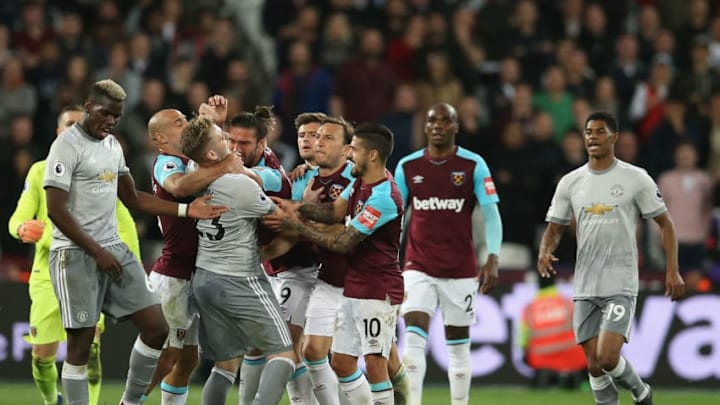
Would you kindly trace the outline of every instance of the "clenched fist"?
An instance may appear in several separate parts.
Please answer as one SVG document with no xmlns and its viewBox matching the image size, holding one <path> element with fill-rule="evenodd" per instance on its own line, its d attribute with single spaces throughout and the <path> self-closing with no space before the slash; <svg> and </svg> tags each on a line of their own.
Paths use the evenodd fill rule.
<svg viewBox="0 0 720 405">
<path fill-rule="evenodd" d="M 25 222 L 20 225 L 18 229 L 18 235 L 21 241 L 25 243 L 35 243 L 41 239 L 45 227 L 45 223 L 38 220 L 33 219 Z"/>
</svg>

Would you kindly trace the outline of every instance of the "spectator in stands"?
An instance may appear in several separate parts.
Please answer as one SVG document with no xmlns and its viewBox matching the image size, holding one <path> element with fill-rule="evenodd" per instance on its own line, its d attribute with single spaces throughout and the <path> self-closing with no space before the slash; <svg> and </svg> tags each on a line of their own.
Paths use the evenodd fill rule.
<svg viewBox="0 0 720 405">
<path fill-rule="evenodd" d="M 621 126 L 627 125 L 626 110 L 617 95 L 616 90 L 616 83 L 608 76 L 602 76 L 595 81 L 593 94 L 594 95 L 590 104 L 590 109 L 596 111 L 605 111 L 610 113 L 617 117 Z"/>
<path fill-rule="evenodd" d="M 638 84 L 647 79 L 647 68 L 639 58 L 638 41 L 635 36 L 629 34 L 625 34 L 620 36 L 616 43 L 615 52 L 616 58 L 613 66 L 609 73 L 614 83 L 620 104 L 619 109 L 623 111 L 620 117 L 616 114 L 620 111 L 610 111 L 618 118 L 621 123 L 625 122 L 626 111 L 628 110 L 630 101 Z"/>
<path fill-rule="evenodd" d="M 698 285 L 704 277 L 706 262 L 706 249 L 705 244 L 709 236 L 713 194 L 713 185 L 710 176 L 698 167 L 698 154 L 695 146 L 692 142 L 685 140 L 678 143 L 675 148 L 674 154 L 675 168 L 662 174 L 659 179 L 658 186 L 666 205 L 675 225 L 678 242 L 678 257 L 679 267 L 688 289 L 693 292 L 698 289 Z"/>
<path fill-rule="evenodd" d="M 696 118 L 706 118 L 708 115 L 708 103 L 711 93 L 720 90 L 720 76 L 717 72 L 710 64 L 710 57 L 709 50 L 710 40 L 708 36 L 704 35 L 700 35 L 694 39 L 690 50 L 690 67 L 679 74 L 676 81 L 679 86 L 687 95 L 686 101 L 688 104 L 688 114 Z"/>
<path fill-rule="evenodd" d="M 335 81 L 335 89 L 331 107 L 332 115 L 343 116 L 348 120 L 356 122 L 371 122 L 376 121 L 391 109 L 395 94 L 396 82 L 393 70 L 383 59 L 384 40 L 380 31 L 376 29 L 366 29 L 361 36 L 360 48 L 357 57 L 347 62 L 338 70 Z"/>
<path fill-rule="evenodd" d="M 602 6 L 598 3 L 589 3 L 585 9 L 585 16 L 583 29 L 578 41 L 580 47 L 586 52 L 589 63 L 599 74 L 605 74 L 610 67 L 613 57 L 613 43 L 611 29 L 607 23 L 607 16 Z"/>
<path fill-rule="evenodd" d="M 673 79 L 673 69 L 672 58 L 668 55 L 663 53 L 654 56 L 650 72 L 650 76 L 647 82 L 638 84 L 636 88 L 629 108 L 628 115 L 630 123 L 636 126 L 642 143 L 645 143 L 650 134 L 658 125 L 664 113 L 664 107 L 665 101 L 670 91 Z"/>
<path fill-rule="evenodd" d="M 277 80 L 277 84 L 274 91 L 273 102 L 285 128 L 294 128 L 293 122 L 296 116 L 304 112 L 313 111 L 327 113 L 329 109 L 329 101 L 332 93 L 333 85 L 331 76 L 323 67 L 315 63 L 308 44 L 299 40 L 292 43 L 288 48 L 288 66 L 281 73 Z M 297 138 L 289 130 L 283 142 L 290 144 Z"/>
<path fill-rule="evenodd" d="M 558 65 L 552 65 L 543 73 L 543 90 L 533 96 L 533 106 L 539 110 L 546 112 L 552 116 L 555 133 L 555 139 L 560 142 L 566 130 L 574 126 L 573 109 L 572 105 L 573 101 L 571 94 L 566 90 L 566 79 L 563 71 Z"/>
<path fill-rule="evenodd" d="M 416 89 L 418 100 L 418 106 L 420 110 L 426 110 L 433 105 L 443 102 L 456 106 L 463 95 L 463 89 L 462 84 L 459 79 L 455 76 L 449 63 L 448 55 L 441 51 L 435 51 L 427 54 L 426 63 L 426 75 L 416 83 Z"/>
<path fill-rule="evenodd" d="M 640 57 L 642 61 L 647 61 L 651 59 L 655 52 L 654 47 L 655 42 L 662 29 L 660 17 L 658 12 L 655 6 L 651 4 L 645 4 L 640 10 L 638 18 L 638 36 Z"/>
<path fill-rule="evenodd" d="M 60 83 L 57 90 L 53 107 L 54 110 L 60 111 L 63 106 L 72 105 L 81 105 L 85 99 L 92 84 L 91 73 L 86 56 L 76 55 L 69 58 L 66 66 L 64 78 Z"/>
<path fill-rule="evenodd" d="M 518 59 L 523 67 L 524 79 L 533 84 L 539 83 L 541 76 L 549 62 L 553 51 L 553 44 L 548 33 L 543 25 L 539 24 L 539 16 L 536 2 L 531 0 L 520 0 L 516 4 L 513 16 L 509 21 L 511 25 L 505 43 L 507 52 Z"/>
<path fill-rule="evenodd" d="M 117 41 L 110 47 L 109 62 L 106 67 L 95 72 L 94 77 L 94 81 L 106 79 L 112 79 L 123 87 L 127 94 L 125 105 L 125 109 L 132 109 L 139 101 L 141 97 L 143 79 L 140 75 L 129 68 L 128 44 L 123 41 Z"/>
<path fill-rule="evenodd" d="M 8 135 L 12 117 L 18 115 L 23 115 L 34 116 L 37 106 L 37 91 L 33 85 L 25 81 L 24 69 L 19 58 L 12 58 L 5 63 L 2 69 L 2 81 L 0 84 L 0 139 L 5 139 Z"/>
<path fill-rule="evenodd" d="M 329 16 L 325 22 L 321 43 L 320 60 L 325 67 L 333 73 L 347 60 L 351 57 L 354 47 L 354 41 L 352 28 L 346 15 L 339 12 Z"/>
</svg>

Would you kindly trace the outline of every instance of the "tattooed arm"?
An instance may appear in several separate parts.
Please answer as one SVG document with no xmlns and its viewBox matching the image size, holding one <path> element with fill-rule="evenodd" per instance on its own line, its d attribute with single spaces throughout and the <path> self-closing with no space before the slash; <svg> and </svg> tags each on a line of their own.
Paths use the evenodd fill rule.
<svg viewBox="0 0 720 405">
<path fill-rule="evenodd" d="M 283 227 L 297 232 L 302 236 L 311 241 L 327 249 L 343 254 L 349 253 L 354 247 L 368 236 L 351 227 L 319 227 L 304 223 L 295 219 L 287 216 L 283 218 Z"/>
<path fill-rule="evenodd" d="M 318 203 L 300 202 L 297 208 L 297 212 L 305 219 L 328 224 L 343 223 L 345 214 L 347 209 L 347 200 L 339 196 L 334 202 Z"/>
</svg>

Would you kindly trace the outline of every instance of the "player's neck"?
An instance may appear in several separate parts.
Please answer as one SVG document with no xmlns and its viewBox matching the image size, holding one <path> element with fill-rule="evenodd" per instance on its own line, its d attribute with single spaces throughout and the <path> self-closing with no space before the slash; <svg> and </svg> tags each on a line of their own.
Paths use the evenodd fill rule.
<svg viewBox="0 0 720 405">
<path fill-rule="evenodd" d="M 344 166 L 346 162 L 346 161 L 343 157 L 338 164 L 332 167 L 319 167 L 319 175 L 322 177 L 326 177 L 332 175 L 337 172 L 340 168 Z"/>
<path fill-rule="evenodd" d="M 361 179 L 364 184 L 373 184 L 385 179 L 386 175 L 385 173 L 386 169 L 384 165 L 380 166 L 373 166 L 368 168 L 366 173 L 362 174 Z"/>
<path fill-rule="evenodd" d="M 311 160 L 305 160 L 305 164 L 311 168 L 314 168 L 319 166 L 313 161 Z"/>
<path fill-rule="evenodd" d="M 430 157 L 434 159 L 443 158 L 447 157 L 455 151 L 456 146 L 455 143 L 440 147 L 432 145 L 428 145 L 427 150 Z"/>
<path fill-rule="evenodd" d="M 596 171 L 603 171 L 609 168 L 615 163 L 616 159 L 614 155 L 610 154 L 604 157 L 596 158 L 590 157 L 588 161 L 588 165 L 591 170 Z"/>
</svg>

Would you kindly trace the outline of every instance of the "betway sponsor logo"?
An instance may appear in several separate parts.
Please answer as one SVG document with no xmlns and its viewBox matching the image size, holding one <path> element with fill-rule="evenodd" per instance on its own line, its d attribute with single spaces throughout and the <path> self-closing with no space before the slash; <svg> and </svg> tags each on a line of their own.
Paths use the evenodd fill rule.
<svg viewBox="0 0 720 405">
<path fill-rule="evenodd" d="M 466 199 L 442 199 L 437 197 L 433 197 L 426 199 L 418 199 L 417 197 L 413 197 L 413 209 L 417 211 L 426 210 L 436 211 L 439 210 L 450 210 L 458 213 L 462 210 L 465 200 Z"/>
</svg>

